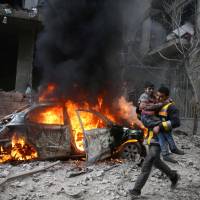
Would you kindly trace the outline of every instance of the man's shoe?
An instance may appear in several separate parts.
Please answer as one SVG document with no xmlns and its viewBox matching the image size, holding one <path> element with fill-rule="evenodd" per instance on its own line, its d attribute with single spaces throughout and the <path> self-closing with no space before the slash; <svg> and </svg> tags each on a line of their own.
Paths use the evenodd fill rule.
<svg viewBox="0 0 200 200">
<path fill-rule="evenodd" d="M 171 155 L 165 155 L 164 157 L 163 155 L 163 160 L 168 161 L 166 162 L 177 163 L 177 161 L 171 157 L 169 156 Z"/>
<path fill-rule="evenodd" d="M 129 190 L 130 196 L 131 194 L 131 199 L 134 199 L 140 196 L 141 195 L 141 191 L 140 190 L 132 189 L 133 190 Z"/>
<path fill-rule="evenodd" d="M 172 190 L 176 188 L 178 184 L 179 179 L 180 181 L 180 176 L 176 171 L 176 173 L 173 179 L 171 179 L 171 188 Z"/>
<path fill-rule="evenodd" d="M 184 151 L 181 150 L 177 148 L 173 150 L 171 150 L 172 153 L 180 155 L 184 155 Z"/>
</svg>

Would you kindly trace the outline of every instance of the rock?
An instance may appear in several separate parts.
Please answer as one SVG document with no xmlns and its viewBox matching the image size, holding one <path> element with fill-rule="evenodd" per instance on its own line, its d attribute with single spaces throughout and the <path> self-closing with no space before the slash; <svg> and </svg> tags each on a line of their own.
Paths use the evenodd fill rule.
<svg viewBox="0 0 200 200">
<path fill-rule="evenodd" d="M 94 180 L 97 180 L 101 182 L 102 182 L 104 178 L 103 179 L 103 175 L 102 177 L 98 177 Z"/>
<path fill-rule="evenodd" d="M 104 171 L 103 170 L 101 171 L 96 172 L 96 177 L 99 177 L 104 175 Z"/>
<path fill-rule="evenodd" d="M 188 180 L 190 182 L 194 181 L 193 180 L 192 177 L 189 177 Z"/>
<path fill-rule="evenodd" d="M 191 141 L 193 142 L 196 147 L 200 147 L 200 136 L 195 135 L 191 137 Z"/>
<path fill-rule="evenodd" d="M 96 193 L 98 194 L 102 191 L 99 190 L 97 190 Z"/>
<path fill-rule="evenodd" d="M 104 180 L 100 183 L 102 184 L 106 184 L 110 182 L 106 179 L 103 179 Z"/>
<path fill-rule="evenodd" d="M 90 179 L 89 175 L 88 177 L 87 175 L 84 179 L 84 181 L 89 181 Z"/>
<path fill-rule="evenodd" d="M 123 190 L 116 190 L 116 193 L 120 195 L 121 196 L 126 197 L 127 196 L 127 192 Z"/>
<path fill-rule="evenodd" d="M 115 171 L 110 171 L 111 176 L 112 175 L 116 175 L 118 173 Z"/>
<path fill-rule="evenodd" d="M 23 164 L 22 167 L 23 169 L 28 170 L 32 170 L 34 168 L 29 164 Z"/>
<path fill-rule="evenodd" d="M 192 148 L 187 145 L 181 145 L 181 149 L 188 149 L 188 150 Z"/>
<path fill-rule="evenodd" d="M 16 186 L 18 187 L 22 187 L 28 184 L 25 182 L 21 182 Z"/>
<path fill-rule="evenodd" d="M 110 195 L 111 191 L 107 190 L 105 192 L 106 195 Z"/>
<path fill-rule="evenodd" d="M 52 181 L 49 182 L 48 180 L 45 184 L 45 186 L 50 187 L 54 185 L 56 184 Z"/>
<path fill-rule="evenodd" d="M 129 181 L 133 183 L 136 182 L 136 179 L 134 178 Z"/>
<path fill-rule="evenodd" d="M 69 187 L 77 187 L 78 185 L 78 183 L 73 183 L 75 184 L 68 184 Z"/>
<path fill-rule="evenodd" d="M 34 174 L 33 173 L 32 177 L 37 177 L 41 175 L 38 173 Z"/>
<path fill-rule="evenodd" d="M 63 187 L 58 191 L 57 190 L 56 194 L 59 195 L 64 193 L 66 193 L 64 188 Z"/>
<path fill-rule="evenodd" d="M 36 189 L 35 186 L 33 186 L 28 190 L 31 192 L 35 192 Z"/>
<path fill-rule="evenodd" d="M 20 188 L 26 185 L 26 183 L 25 182 L 21 182 L 17 181 L 18 182 L 15 182 L 9 185 L 15 188 Z"/>
<path fill-rule="evenodd" d="M 153 182 L 157 182 L 157 178 L 153 177 L 152 177 L 149 179 Z"/>
<path fill-rule="evenodd" d="M 65 190 L 66 195 L 73 198 L 81 198 L 82 197 L 85 192 L 86 194 L 86 190 L 84 189 L 77 191 L 73 191 L 67 192 L 69 191 L 66 192 Z"/>
<path fill-rule="evenodd" d="M 63 168 L 62 167 L 61 165 L 57 165 L 47 170 L 50 172 L 54 172 Z"/>
<path fill-rule="evenodd" d="M 81 181 L 81 185 L 86 186 L 89 184 L 85 181 Z"/>
<path fill-rule="evenodd" d="M 45 196 L 46 195 L 41 193 L 37 195 L 39 196 L 37 197 L 41 197 L 40 198 Z"/>
<path fill-rule="evenodd" d="M 194 164 L 191 160 L 188 164 L 188 166 L 193 166 Z"/>
<path fill-rule="evenodd" d="M 8 199 L 11 200 L 17 199 L 17 195 L 12 194 L 14 193 L 9 193 L 9 195 Z"/>
<path fill-rule="evenodd" d="M 93 175 L 91 174 L 90 174 L 86 176 L 85 179 L 87 181 L 93 181 L 94 179 Z M 98 176 L 98 178 L 99 178 L 99 177 Z"/>
<path fill-rule="evenodd" d="M 5 170 L 4 171 L 0 173 L 0 178 L 4 178 L 8 176 L 9 172 L 10 171 Z"/>
<path fill-rule="evenodd" d="M 38 182 L 40 181 L 40 178 L 33 177 L 32 180 L 37 183 Z"/>
<path fill-rule="evenodd" d="M 116 199 L 116 196 L 112 191 L 111 193 L 110 197 L 111 195 L 110 199 Z"/>
<path fill-rule="evenodd" d="M 195 170 L 200 171 L 200 168 L 197 166 L 195 165 L 193 166 Z"/>
<path fill-rule="evenodd" d="M 121 176 L 120 175 L 116 175 L 115 178 L 116 179 L 121 179 Z"/>
</svg>

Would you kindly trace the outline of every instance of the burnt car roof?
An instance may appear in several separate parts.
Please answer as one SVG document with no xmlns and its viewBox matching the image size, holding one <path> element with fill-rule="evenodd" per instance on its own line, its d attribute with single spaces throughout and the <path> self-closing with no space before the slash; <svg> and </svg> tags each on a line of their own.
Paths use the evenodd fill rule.
<svg viewBox="0 0 200 200">
<path fill-rule="evenodd" d="M 30 105 L 26 105 L 24 108 L 20 109 L 13 113 L 5 117 L 1 120 L 0 124 L 7 127 L 12 126 L 17 126 L 24 125 L 25 123 L 25 118 L 28 113 L 37 108 L 43 107 L 54 106 L 64 106 L 64 104 L 57 102 L 44 102 L 42 103 L 37 103 Z M 75 111 L 78 112 L 89 112 L 95 114 L 105 121 L 108 126 L 114 125 L 114 122 L 109 119 L 104 115 L 99 112 L 94 110 L 79 109 Z M 5 124 L 6 119 L 7 121 Z M 3 121 L 4 123 L 2 123 Z"/>
<path fill-rule="evenodd" d="M 28 105 L 21 109 L 16 111 L 13 113 L 4 117 L 1 121 L 0 124 L 3 126 L 9 127 L 12 126 L 17 126 L 24 125 L 25 123 L 25 116 L 30 112 L 36 108 L 48 106 L 58 106 L 58 105 L 62 106 L 63 105 L 59 103 L 55 103 L 49 102 L 51 103 L 47 102 L 49 103 L 43 103 Z M 6 122 L 7 119 L 7 124 Z"/>
</svg>

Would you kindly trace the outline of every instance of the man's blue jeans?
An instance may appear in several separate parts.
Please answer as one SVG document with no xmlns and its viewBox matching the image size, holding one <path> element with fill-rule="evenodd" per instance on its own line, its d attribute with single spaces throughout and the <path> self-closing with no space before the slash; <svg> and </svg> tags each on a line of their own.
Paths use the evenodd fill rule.
<svg viewBox="0 0 200 200">
<path fill-rule="evenodd" d="M 175 143 L 171 132 L 167 132 L 169 133 L 160 133 L 157 135 L 161 149 L 161 152 L 163 156 L 168 155 L 169 153 L 168 144 L 171 151 L 172 151 L 176 149 L 177 149 L 176 145 Z"/>
<path fill-rule="evenodd" d="M 171 132 L 163 133 L 162 132 L 157 135 L 157 138 L 161 148 L 161 154 L 164 156 L 169 154 L 169 150 L 168 145 L 169 145 L 171 151 L 177 149 L 176 145 L 172 136 L 172 134 Z M 148 115 L 142 114 L 141 116 L 141 120 L 146 127 L 150 129 L 154 129 L 152 128 L 160 124 L 161 120 L 156 116 L 152 115 Z"/>
</svg>

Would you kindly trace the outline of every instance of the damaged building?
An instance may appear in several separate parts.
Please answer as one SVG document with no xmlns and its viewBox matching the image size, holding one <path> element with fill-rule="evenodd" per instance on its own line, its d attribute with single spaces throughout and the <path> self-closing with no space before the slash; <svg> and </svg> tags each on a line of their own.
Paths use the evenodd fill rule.
<svg viewBox="0 0 200 200">
<path fill-rule="evenodd" d="M 154 0 L 149 1 L 143 1 L 143 8 L 137 7 L 140 11 L 134 11 L 139 15 L 138 19 L 139 23 L 135 23 L 134 31 L 128 33 L 125 39 L 126 44 L 123 52 L 125 75 L 124 75 L 128 85 L 128 95 L 131 100 L 136 103 L 139 95 L 143 89 L 143 85 L 146 80 L 151 81 L 158 87 L 162 84 L 169 86 L 171 90 L 171 95 L 180 110 L 180 114 L 183 122 L 182 125 L 184 130 L 188 132 L 192 132 L 194 123 L 193 120 L 195 114 L 197 118 L 199 108 L 196 107 L 200 93 L 199 89 L 200 84 L 199 71 L 199 39 L 200 17 L 199 13 L 200 5 L 199 1 L 191 0 L 166 0 L 162 1 Z M 185 58 L 188 58 L 188 64 L 186 64 Z M 136 1 L 136 5 L 142 2 Z M 183 126 L 187 123 L 187 128 Z M 137 73 L 137 77 L 133 75 Z"/>
<path fill-rule="evenodd" d="M 1 53 L 1 70 L 0 81 L 1 89 L 8 91 L 15 90 L 20 92 L 24 92 L 26 88 L 28 83 L 32 84 L 33 77 L 34 71 L 33 72 L 34 61 L 35 43 L 38 33 L 41 29 L 41 9 L 44 2 L 42 1 L 32 1 L 28 0 L 26 1 L 0 1 L 0 18 L 1 22 L 0 25 L 1 45 L 0 49 Z"/>
<path fill-rule="evenodd" d="M 1 115 L 0 113 L 1 118 L 6 115 L 24 106 L 28 102 L 22 97 L 26 89 L 28 84 L 34 86 L 38 81 L 38 74 L 34 67 L 35 65 L 35 45 L 38 34 L 42 28 L 42 18 L 41 11 L 44 5 L 44 1 L 33 0 L 23 1 L 8 1 L 0 0 L 0 33 L 1 43 L 0 47 L 1 57 L 0 88 L 1 109 L 0 107 Z"/>
</svg>

